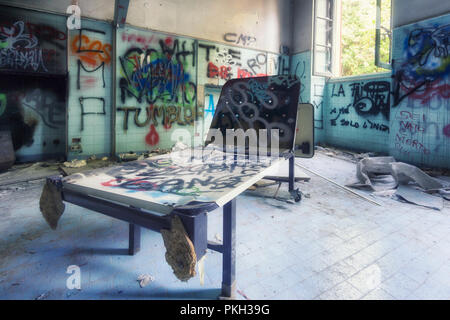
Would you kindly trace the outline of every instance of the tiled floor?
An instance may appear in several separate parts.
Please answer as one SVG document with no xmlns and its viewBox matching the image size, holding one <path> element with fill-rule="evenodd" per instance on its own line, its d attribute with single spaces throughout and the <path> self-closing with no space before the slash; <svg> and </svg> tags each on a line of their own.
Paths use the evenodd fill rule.
<svg viewBox="0 0 450 320">
<path fill-rule="evenodd" d="M 308 196 L 301 203 L 291 204 L 271 199 L 253 197 L 249 191 L 237 199 L 237 298 L 264 299 L 450 299 L 450 204 L 446 202 L 444 211 L 436 211 L 379 197 L 373 199 L 383 206 L 378 206 L 357 197 L 311 174 L 311 182 L 297 184 Z M 165 261 L 165 251 L 161 235 L 150 231 L 143 231 L 142 251 L 134 257 L 126 255 L 128 227 L 125 223 L 69 204 L 56 231 L 50 229 L 40 215 L 38 203 L 42 182 L 38 182 L 18 191 L 0 191 L 0 299 L 129 299 L 140 298 L 157 299 L 184 298 L 215 299 L 220 292 L 221 274 L 221 254 L 209 251 L 205 263 L 205 284 L 201 285 L 198 276 L 185 283 L 178 281 Z M 355 164 L 318 153 L 313 159 L 296 161 L 301 164 L 341 183 L 353 181 Z M 66 282 L 69 276 L 66 272 L 68 265 L 78 265 L 81 270 L 81 290 L 67 289 Z M 221 237 L 221 209 L 209 214 L 209 238 Z M 143 272 L 154 276 L 156 280 L 142 289 L 136 280 Z"/>
</svg>

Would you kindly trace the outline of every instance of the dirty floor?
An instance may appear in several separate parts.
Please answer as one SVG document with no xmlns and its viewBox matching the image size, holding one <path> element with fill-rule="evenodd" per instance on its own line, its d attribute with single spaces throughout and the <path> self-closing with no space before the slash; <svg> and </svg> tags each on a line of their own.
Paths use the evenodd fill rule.
<svg viewBox="0 0 450 320">
<path fill-rule="evenodd" d="M 400 202 L 386 197 L 373 197 L 363 191 L 359 191 L 382 205 L 376 205 L 349 193 L 313 174 L 310 181 L 296 184 L 304 194 L 303 201 L 293 204 L 257 196 L 253 190 L 237 197 L 237 299 L 450 299 L 450 203 L 446 200 L 444 210 L 438 211 Z M 165 250 L 161 235 L 147 230 L 143 230 L 141 251 L 135 256 L 127 256 L 128 227 L 126 223 L 68 204 L 56 232 L 50 229 L 39 213 L 39 198 L 43 183 L 42 178 L 27 182 L 20 182 L 0 187 L 0 299 L 215 299 L 220 292 L 221 276 L 221 254 L 209 251 L 206 257 L 203 286 L 198 275 L 187 283 L 177 280 L 164 258 Z M 319 151 L 313 159 L 296 159 L 298 163 L 342 184 L 354 182 L 355 163 Z M 209 214 L 209 240 L 221 240 L 221 208 Z M 67 270 L 72 265 L 79 266 L 81 273 L 81 289 L 68 289 L 66 283 L 70 276 Z M 154 280 L 141 288 L 137 279 L 145 273 Z M 275 194 L 277 186 L 271 185 L 264 194 Z"/>
</svg>

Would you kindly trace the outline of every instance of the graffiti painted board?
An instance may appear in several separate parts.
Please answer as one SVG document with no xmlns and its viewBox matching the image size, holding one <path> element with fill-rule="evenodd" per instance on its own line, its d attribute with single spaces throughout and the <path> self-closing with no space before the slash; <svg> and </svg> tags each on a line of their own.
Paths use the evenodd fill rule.
<svg viewBox="0 0 450 320">
<path fill-rule="evenodd" d="M 132 206 L 165 214 L 169 214 L 175 207 L 185 205 L 195 201 L 209 203 L 213 202 L 220 206 L 222 206 L 262 178 L 269 172 L 277 169 L 281 164 L 287 165 L 285 158 L 266 158 L 259 161 L 246 159 L 245 156 L 240 156 L 223 161 L 225 153 L 214 148 L 206 148 L 202 158 L 198 160 L 187 161 L 183 160 L 182 153 L 187 151 L 179 151 L 142 160 L 130 162 L 117 166 L 93 170 L 88 172 L 74 174 L 63 179 L 63 185 L 65 189 L 90 195 Z"/>
<path fill-rule="evenodd" d="M 300 87 L 300 80 L 295 76 L 284 75 L 280 76 L 271 76 L 229 80 L 223 87 L 210 129 L 219 129 L 225 138 L 227 129 L 241 129 L 245 131 L 249 129 L 255 129 L 258 136 L 258 142 L 261 137 L 259 136 L 260 130 L 267 130 L 267 147 L 271 147 L 271 143 L 270 130 L 277 129 L 279 134 L 278 143 L 280 151 L 289 150 L 293 149 L 295 135 L 298 103 Z"/>
</svg>

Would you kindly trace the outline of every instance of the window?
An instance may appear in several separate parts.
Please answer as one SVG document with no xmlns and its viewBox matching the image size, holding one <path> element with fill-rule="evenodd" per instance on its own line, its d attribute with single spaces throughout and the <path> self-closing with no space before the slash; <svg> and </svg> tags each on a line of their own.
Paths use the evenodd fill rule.
<svg viewBox="0 0 450 320">
<path fill-rule="evenodd" d="M 392 43 L 392 13 L 391 0 L 377 0 L 376 28 L 375 60 L 375 65 L 382 68 L 391 69 Z"/>
<path fill-rule="evenodd" d="M 336 46 L 334 44 L 335 40 L 333 36 L 334 24 L 334 13 L 335 9 L 334 0 L 316 0 L 314 7 L 315 16 L 314 25 L 314 60 L 313 64 L 314 74 L 318 75 L 331 76 L 333 73 L 333 68 L 335 64 L 333 62 L 333 50 Z"/>
<path fill-rule="evenodd" d="M 314 0 L 314 39 L 313 74 L 331 77 L 360 75 L 386 71 L 386 69 L 390 69 L 391 51 L 391 0 Z"/>
</svg>

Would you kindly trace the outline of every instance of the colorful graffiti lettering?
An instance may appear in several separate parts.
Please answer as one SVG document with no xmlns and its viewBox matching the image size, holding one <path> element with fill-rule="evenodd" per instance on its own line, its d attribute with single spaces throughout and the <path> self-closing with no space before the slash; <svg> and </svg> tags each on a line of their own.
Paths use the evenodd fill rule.
<svg viewBox="0 0 450 320">
<path fill-rule="evenodd" d="M 204 43 L 199 43 L 199 47 L 204 53 L 206 65 L 206 74 L 208 78 L 213 78 L 220 79 L 225 81 L 234 78 L 245 78 L 267 76 L 266 70 L 268 58 L 266 53 L 259 52 L 249 58 L 245 61 L 242 61 L 242 55 L 241 50 L 222 46 L 211 45 Z M 245 63 L 245 68 L 242 64 Z"/>
<path fill-rule="evenodd" d="M 211 93 L 209 96 L 209 101 L 208 108 L 204 110 L 207 116 L 208 113 L 209 114 L 214 115 L 215 110 L 214 97 Z"/>
<path fill-rule="evenodd" d="M 196 99 L 196 85 L 192 80 L 189 72 L 187 71 L 189 68 L 186 57 L 195 54 L 195 46 L 192 42 L 192 50 L 188 51 L 186 47 L 186 41 L 181 42 L 181 47 L 178 39 L 175 39 L 171 48 L 168 42 L 160 41 L 160 50 L 150 49 L 145 50 L 135 47 L 128 49 L 123 56 L 119 58 L 123 76 L 120 80 L 121 98 L 122 103 L 125 103 L 127 97 L 133 97 L 140 103 L 145 102 L 152 104 L 158 101 L 165 103 L 171 102 L 184 105 L 192 105 Z"/>
<path fill-rule="evenodd" d="M 123 129 L 128 131 L 128 124 L 129 114 L 134 112 L 134 122 L 137 127 L 146 127 L 152 120 L 153 126 L 158 126 L 158 117 L 162 118 L 160 123 L 167 129 L 170 129 L 173 123 L 183 126 L 186 125 L 193 125 L 195 117 L 195 113 L 192 106 L 176 106 L 166 105 L 162 106 L 152 105 L 145 108 L 146 114 L 145 120 L 141 121 L 139 118 L 142 109 L 138 107 L 123 107 L 117 108 L 117 111 L 124 112 Z"/>
<path fill-rule="evenodd" d="M 30 70 L 36 72 L 49 72 L 48 65 L 51 64 L 62 63 L 64 56 L 56 50 L 64 50 L 65 46 L 66 34 L 51 26 L 34 24 L 29 22 L 17 21 L 13 23 L 0 23 L 0 68 L 19 70 Z M 52 46 L 48 48 L 43 46 L 44 42 L 49 42 Z M 60 56 L 60 61 L 56 60 L 57 56 Z"/>
<path fill-rule="evenodd" d="M 397 106 L 402 100 L 411 95 L 416 99 L 420 99 L 423 103 L 427 103 L 434 97 L 449 99 L 449 85 L 442 81 L 444 76 L 448 76 L 450 69 L 449 43 L 450 35 L 450 25 L 447 24 L 442 26 L 419 28 L 410 31 L 409 36 L 405 39 L 404 50 L 404 62 L 394 67 L 394 106 Z"/>
<path fill-rule="evenodd" d="M 227 80 L 231 79 L 231 67 L 223 66 L 218 67 L 211 62 L 208 63 L 207 76 L 209 78 L 215 78 L 219 77 L 222 79 Z"/>
<path fill-rule="evenodd" d="M 102 63 L 109 64 L 111 60 L 111 54 L 112 48 L 111 44 L 103 42 L 99 40 L 92 39 L 83 33 L 87 30 L 93 32 L 104 34 L 106 34 L 102 31 L 95 30 L 89 29 L 80 29 L 79 34 L 74 37 L 71 43 L 71 48 L 72 54 L 77 55 L 82 62 L 87 64 L 91 66 L 96 66 Z"/>
</svg>

